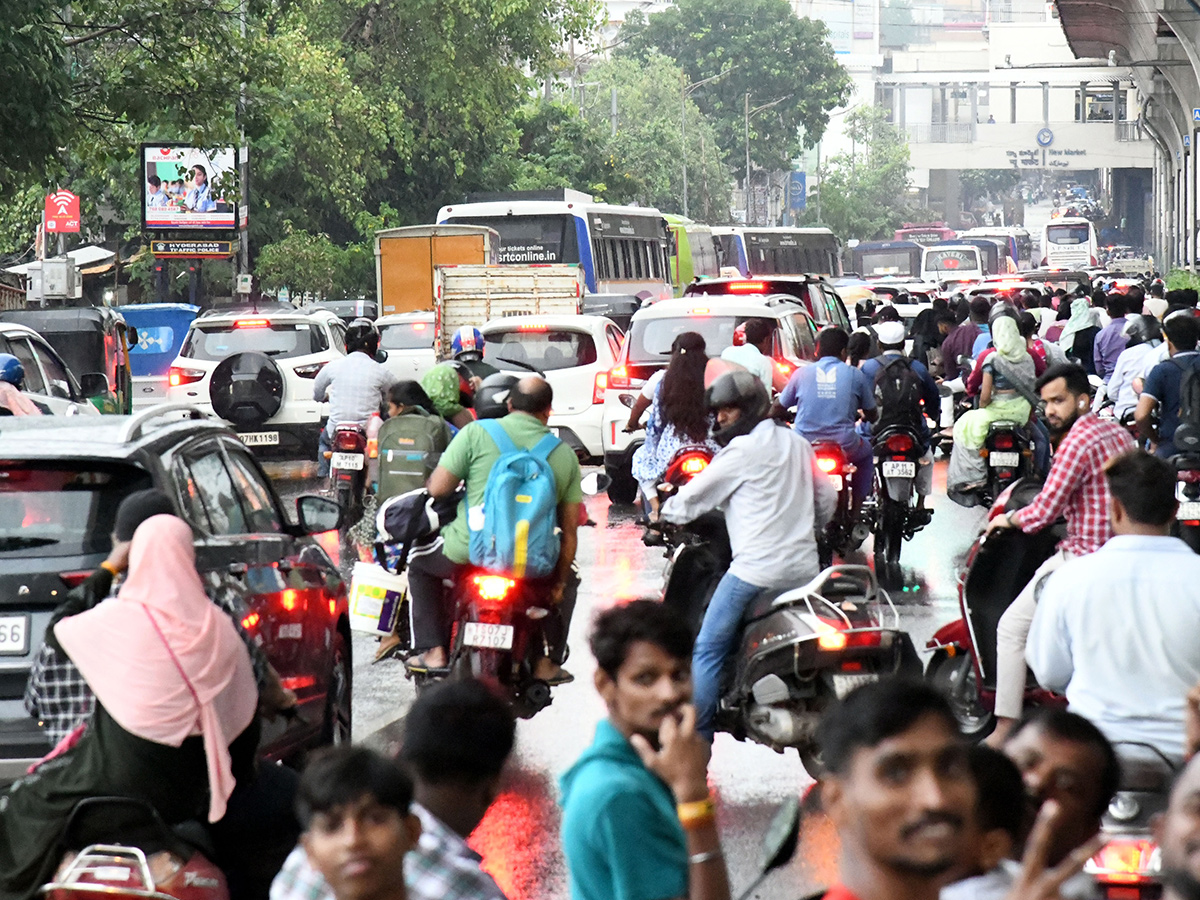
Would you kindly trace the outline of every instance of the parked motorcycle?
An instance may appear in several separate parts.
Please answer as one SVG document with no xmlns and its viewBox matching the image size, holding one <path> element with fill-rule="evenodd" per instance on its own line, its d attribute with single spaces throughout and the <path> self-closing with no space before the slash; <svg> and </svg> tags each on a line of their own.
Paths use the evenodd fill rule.
<svg viewBox="0 0 1200 900">
<path fill-rule="evenodd" d="M 843 557 L 857 549 L 871 532 L 870 526 L 863 517 L 855 514 L 853 503 L 853 493 L 851 480 L 856 468 L 846 457 L 842 448 L 838 443 L 817 441 L 812 445 L 819 469 L 828 476 L 837 492 L 837 502 L 833 516 L 818 535 L 819 564 L 824 568 L 832 566 L 834 554 Z"/>
<path fill-rule="evenodd" d="M 915 489 L 915 480 L 924 455 L 919 437 L 913 429 L 902 426 L 891 426 L 874 437 L 875 469 L 875 490 L 868 512 L 874 534 L 874 560 L 876 576 L 885 587 L 899 585 L 903 578 L 899 562 L 902 544 L 929 523 L 933 512 L 917 505 L 919 499 Z"/>
<path fill-rule="evenodd" d="M 995 723 L 994 711 L 997 655 L 996 637 L 998 621 L 1038 568 L 1053 552 L 1065 530 L 1057 525 L 1032 535 L 1016 529 L 1004 529 L 978 537 L 968 553 L 965 572 L 959 576 L 960 617 L 939 629 L 925 646 L 932 655 L 926 669 L 926 679 L 947 696 L 962 731 L 970 739 L 980 739 L 990 733 Z M 1041 488 L 1040 482 L 1023 478 L 999 494 L 991 508 L 987 519 L 1028 506 Z M 1038 687 L 1030 677 L 1025 693 L 1025 705 L 1066 705 L 1062 697 Z"/>
</svg>

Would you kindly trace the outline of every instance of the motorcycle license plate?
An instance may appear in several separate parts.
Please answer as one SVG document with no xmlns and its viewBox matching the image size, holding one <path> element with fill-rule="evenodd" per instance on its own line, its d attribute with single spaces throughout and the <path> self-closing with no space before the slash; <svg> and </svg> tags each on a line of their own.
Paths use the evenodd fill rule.
<svg viewBox="0 0 1200 900">
<path fill-rule="evenodd" d="M 29 615 L 16 615 L 14 616 L 0 616 L 0 655 L 24 655 L 29 649 Z"/>
<path fill-rule="evenodd" d="M 887 478 L 895 477 L 902 478 L 914 478 L 916 473 L 916 463 L 909 461 L 882 461 L 882 477 Z"/>
<path fill-rule="evenodd" d="M 876 674 L 832 674 L 833 685 L 836 696 L 839 700 L 855 689 L 865 684 L 876 682 L 880 676 Z"/>
<path fill-rule="evenodd" d="M 331 464 L 332 468 L 343 470 L 362 470 L 364 467 L 364 458 L 363 454 L 355 453 L 333 452 L 331 458 Z"/>
<path fill-rule="evenodd" d="M 1185 502 L 1180 502 L 1176 518 L 1180 521 L 1193 521 L 1200 520 L 1200 502 L 1194 501 L 1189 501 Z M 0 643 L 0 652 L 2 652 L 3 645 Z"/>
<path fill-rule="evenodd" d="M 279 432 L 257 432 L 255 433 L 241 433 L 238 435 L 241 441 L 247 446 L 279 446 L 280 438 Z"/>
<path fill-rule="evenodd" d="M 829 474 L 828 477 L 836 491 L 840 492 L 843 490 L 844 482 L 844 477 L 839 474 Z"/>
<path fill-rule="evenodd" d="M 1015 468 L 1019 465 L 1020 455 L 1018 452 L 991 452 L 989 455 L 989 463 L 991 467 L 998 468 Z"/>
<path fill-rule="evenodd" d="M 466 646 L 491 649 L 511 650 L 513 644 L 514 626 L 468 622 L 464 624 L 462 643 Z"/>
</svg>

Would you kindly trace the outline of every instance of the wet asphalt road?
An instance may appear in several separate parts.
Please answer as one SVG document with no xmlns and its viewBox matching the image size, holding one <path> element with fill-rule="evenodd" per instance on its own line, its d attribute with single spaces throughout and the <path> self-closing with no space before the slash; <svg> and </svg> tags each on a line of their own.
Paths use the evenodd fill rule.
<svg viewBox="0 0 1200 900">
<path fill-rule="evenodd" d="M 566 667 L 577 676 L 575 682 L 555 689 L 553 705 L 518 726 L 518 739 L 506 789 L 470 841 L 511 900 L 565 900 L 567 893 L 565 867 L 558 841 L 557 780 L 591 741 L 596 723 L 605 712 L 591 684 L 594 667 L 586 643 L 588 625 L 597 612 L 627 599 L 658 596 L 665 562 L 661 548 L 645 548 L 631 507 L 611 507 L 606 496 L 588 498 L 589 513 L 598 525 L 581 529 L 579 552 L 582 584 L 570 639 L 571 655 Z M 734 890 L 739 893 L 753 879 L 760 854 L 761 839 L 776 808 L 786 796 L 802 794 L 812 782 L 794 753 L 781 754 L 722 734 L 717 736 L 709 776 L 718 800 L 720 830 Z M 956 578 L 966 552 L 982 521 L 982 511 L 961 509 L 944 496 L 945 461 L 936 463 L 933 522 L 902 549 L 905 588 L 891 593 L 903 623 L 919 649 L 937 627 L 957 615 Z M 371 665 L 376 641 L 369 635 L 354 636 L 354 739 L 384 747 L 396 741 L 414 692 L 399 661 Z M 770 877 L 753 895 L 766 900 L 796 900 L 826 887 L 836 874 L 837 840 L 828 822 L 817 815 L 805 818 L 799 851 L 791 864 Z M 268 469 L 285 499 L 318 487 L 311 464 L 269 464 Z M 869 541 L 848 562 L 867 562 L 871 546 Z"/>
</svg>

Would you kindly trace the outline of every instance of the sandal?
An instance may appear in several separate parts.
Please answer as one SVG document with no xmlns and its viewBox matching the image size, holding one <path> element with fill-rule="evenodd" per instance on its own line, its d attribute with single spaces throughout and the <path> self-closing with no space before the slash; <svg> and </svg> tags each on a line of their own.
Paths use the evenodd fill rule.
<svg viewBox="0 0 1200 900">
<path fill-rule="evenodd" d="M 406 650 L 402 642 L 394 635 L 390 635 L 380 640 L 380 645 L 375 654 L 371 664 L 373 665 L 389 659 L 393 659 L 402 655 Z M 388 643 L 388 638 L 395 638 L 395 643 Z"/>
<path fill-rule="evenodd" d="M 405 661 L 406 670 L 411 674 L 437 674 L 444 673 L 449 671 L 448 666 L 435 667 L 428 664 L 425 659 L 425 654 L 422 653 Z"/>
</svg>

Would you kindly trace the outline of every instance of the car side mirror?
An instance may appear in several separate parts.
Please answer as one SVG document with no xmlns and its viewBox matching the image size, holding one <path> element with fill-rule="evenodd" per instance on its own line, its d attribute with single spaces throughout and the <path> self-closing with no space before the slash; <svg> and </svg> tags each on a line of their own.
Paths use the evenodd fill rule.
<svg viewBox="0 0 1200 900">
<path fill-rule="evenodd" d="M 389 357 L 389 355 L 387 351 L 383 349 L 378 349 L 375 355 L 375 361 L 381 364 L 385 363 Z"/>
<path fill-rule="evenodd" d="M 338 503 L 328 498 L 316 495 L 302 495 L 296 499 L 296 505 L 299 528 L 303 534 L 312 535 L 338 530 L 344 513 Z"/>
<path fill-rule="evenodd" d="M 80 393 L 85 400 L 103 396 L 110 391 L 107 375 L 97 372 L 83 374 L 80 379 Z"/>
</svg>

